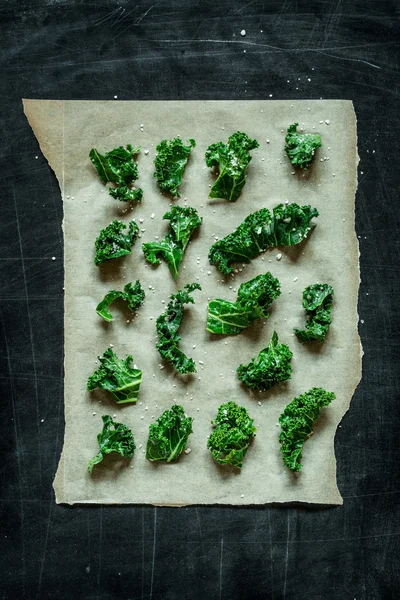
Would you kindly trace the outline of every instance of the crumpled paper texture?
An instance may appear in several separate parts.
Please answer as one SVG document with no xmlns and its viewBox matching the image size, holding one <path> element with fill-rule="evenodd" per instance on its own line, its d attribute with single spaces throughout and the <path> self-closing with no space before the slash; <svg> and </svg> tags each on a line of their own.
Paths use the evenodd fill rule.
<svg viewBox="0 0 400 600">
<path fill-rule="evenodd" d="M 303 101 L 72 101 L 24 100 L 24 110 L 43 152 L 59 180 L 64 208 L 65 322 L 65 442 L 54 485 L 57 503 L 139 503 L 161 505 L 218 504 L 242 505 L 287 502 L 342 504 L 342 499 L 336 484 L 335 432 L 360 380 L 362 351 L 358 331 L 357 301 L 359 284 L 358 245 L 355 232 L 354 209 L 357 180 L 356 120 L 352 102 L 337 100 Z M 232 231 L 250 212 L 286 201 L 310 204 L 318 209 L 317 226 L 306 241 L 295 247 L 269 250 L 247 265 L 237 264 L 234 276 L 225 278 L 207 260 L 211 243 Z M 197 140 L 186 170 L 178 204 L 196 207 L 204 222 L 187 248 L 177 282 L 173 281 L 165 262 L 155 269 L 145 262 L 140 244 L 166 234 L 169 224 L 161 219 L 172 201 L 160 193 L 153 175 L 156 144 L 176 136 Z M 234 300 L 239 284 L 269 270 L 280 280 L 282 292 L 265 321 L 259 320 L 238 336 L 213 336 L 205 331 L 208 298 L 220 297 Z M 311 437 L 303 447 L 303 470 L 297 476 L 284 467 L 280 454 L 278 418 L 287 402 L 316 385 L 335 392 L 336 400 L 322 412 Z M 238 129 L 257 139 L 261 146 L 253 151 L 246 185 L 237 203 L 208 199 L 208 190 L 215 177 L 205 165 L 204 154 L 209 144 L 223 140 Z M 242 472 L 215 465 L 205 445 L 219 404 L 232 399 L 247 407 L 259 432 L 246 455 Z M 196 303 L 187 307 L 181 329 L 183 350 L 197 362 L 198 370 L 194 376 L 180 376 L 162 361 L 156 349 L 155 322 L 173 292 L 193 280 L 201 283 L 202 291 L 193 292 Z M 142 203 L 131 208 L 111 198 L 88 158 L 92 146 L 102 152 L 127 143 L 141 146 L 138 184 L 145 191 Z M 86 382 L 97 366 L 95 361 L 111 344 L 120 358 L 131 352 L 138 367 L 144 372 L 138 405 L 117 406 L 104 392 L 86 392 Z M 183 405 L 187 414 L 194 417 L 194 432 L 189 439 L 190 452 L 174 464 L 152 464 L 144 458 L 149 424 L 176 401 Z M 292 379 L 265 393 L 252 392 L 240 384 L 235 373 L 239 363 L 246 363 L 267 345 L 275 330 L 294 353 Z M 324 345 L 301 345 L 292 330 L 305 324 L 302 290 L 317 281 L 329 283 L 335 288 L 333 322 Z M 94 241 L 100 230 L 116 218 L 138 221 L 142 234 L 130 256 L 98 267 L 94 265 Z M 98 450 L 97 439 L 103 414 L 110 414 L 133 429 L 137 446 L 133 461 L 125 461 L 112 454 L 89 475 L 86 463 Z M 321 133 L 323 143 L 309 172 L 295 172 L 283 151 L 286 128 L 296 120 L 305 131 Z M 119 289 L 138 278 L 146 290 L 146 301 L 132 321 L 129 313 L 113 305 L 114 322 L 107 324 L 95 312 L 96 305 L 110 289 Z"/>
</svg>

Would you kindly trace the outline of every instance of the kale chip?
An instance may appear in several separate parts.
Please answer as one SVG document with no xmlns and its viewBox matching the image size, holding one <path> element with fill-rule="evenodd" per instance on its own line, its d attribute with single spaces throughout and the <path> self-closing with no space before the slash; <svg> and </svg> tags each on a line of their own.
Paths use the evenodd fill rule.
<svg viewBox="0 0 400 600">
<path fill-rule="evenodd" d="M 149 426 L 149 435 L 146 450 L 146 458 L 151 461 L 160 461 L 169 463 L 177 460 L 186 448 L 188 437 L 193 432 L 192 425 L 193 419 L 185 415 L 183 407 L 179 405 L 174 405 L 168 410 L 164 411 L 160 417 L 153 423 Z"/>
<path fill-rule="evenodd" d="M 129 222 L 128 226 L 128 230 L 126 234 L 122 233 L 126 229 L 126 224 L 119 220 L 114 220 L 105 228 L 101 230 L 99 235 L 95 241 L 95 249 L 96 251 L 94 261 L 96 265 L 98 265 L 109 260 L 121 257 L 130 254 L 132 248 L 139 234 L 139 229 L 137 225 L 134 221 Z"/>
<path fill-rule="evenodd" d="M 201 286 L 197 283 L 192 283 L 186 285 L 184 290 L 179 290 L 176 294 L 172 295 L 165 311 L 157 318 L 156 325 L 156 329 L 158 336 L 158 340 L 156 347 L 163 358 L 169 361 L 174 368 L 181 374 L 196 372 L 196 366 L 192 358 L 188 358 L 178 347 L 181 338 L 177 333 L 183 317 L 184 309 L 184 304 L 190 303 L 194 303 L 193 297 L 189 294 L 195 290 L 201 290 Z"/>
<path fill-rule="evenodd" d="M 226 300 L 220 299 L 211 300 L 208 305 L 207 327 L 207 331 L 214 334 L 224 334 L 237 335 L 251 324 L 252 322 L 261 317 L 268 318 L 268 308 L 272 303 L 280 294 L 280 283 L 269 271 L 265 274 L 261 274 L 249 281 L 241 284 L 238 290 L 237 298 L 236 302 L 231 302 Z"/>
<path fill-rule="evenodd" d="M 101 302 L 97 305 L 96 310 L 97 314 L 102 317 L 105 321 L 109 322 L 113 320 L 113 318 L 109 308 L 112 302 L 117 299 L 121 299 L 127 303 L 128 309 L 132 312 L 136 312 L 143 303 L 145 297 L 145 293 L 141 285 L 139 280 L 136 280 L 135 284 L 129 283 L 126 284 L 123 291 L 118 291 L 112 290 L 107 293 Z"/>
<path fill-rule="evenodd" d="M 135 201 L 140 202 L 143 196 L 142 188 L 133 189 L 132 184 L 138 177 L 138 167 L 133 157 L 140 152 L 140 148 L 133 148 L 132 145 L 127 145 L 126 149 L 120 146 L 102 155 L 95 148 L 91 149 L 89 156 L 101 179 L 104 184 L 111 182 L 115 183 L 115 187 L 109 187 L 109 193 L 112 197 L 121 201 Z"/>
<path fill-rule="evenodd" d="M 229 464 L 241 469 L 244 457 L 249 446 L 250 442 L 256 433 L 256 428 L 246 409 L 232 401 L 230 401 L 221 405 L 218 410 L 216 418 L 212 423 L 215 427 L 208 439 L 207 446 L 216 462 L 223 465 Z"/>
<path fill-rule="evenodd" d="M 299 133 L 296 129 L 299 123 L 295 123 L 289 126 L 285 140 L 286 143 L 285 150 L 292 164 L 297 167 L 307 170 L 314 158 L 315 152 L 321 145 L 321 138 L 319 134 Z"/>
<path fill-rule="evenodd" d="M 231 201 L 237 200 L 246 182 L 246 169 L 252 158 L 249 151 L 256 148 L 260 145 L 256 140 L 252 140 L 244 133 L 238 131 L 230 136 L 226 145 L 222 142 L 215 143 L 209 146 L 205 155 L 206 163 L 208 167 L 215 167 L 218 173 L 217 179 L 211 188 L 209 195 L 210 198 L 222 198 Z"/>
<path fill-rule="evenodd" d="M 134 437 L 131 430 L 125 425 L 121 423 L 114 422 L 112 417 L 108 415 L 102 416 L 103 424 L 103 430 L 98 434 L 97 438 L 100 448 L 99 453 L 89 461 L 88 466 L 89 473 L 91 473 L 95 465 L 101 462 L 106 455 L 115 452 L 121 455 L 121 457 L 131 459 L 134 454 L 135 447 Z"/>
<path fill-rule="evenodd" d="M 123 404 L 137 401 L 142 378 L 142 371 L 136 368 L 130 368 L 133 359 L 131 355 L 127 355 L 124 360 L 120 360 L 110 347 L 104 353 L 102 357 L 97 357 L 100 362 L 100 367 L 89 378 L 87 384 L 88 391 L 92 391 L 98 387 L 110 392 L 113 398 L 117 404 Z"/>
<path fill-rule="evenodd" d="M 173 206 L 170 211 L 164 214 L 163 219 L 170 220 L 170 230 L 164 238 L 160 241 L 150 242 L 142 244 L 142 250 L 147 261 L 154 265 L 160 264 L 160 256 L 168 263 L 170 272 L 175 279 L 178 275 L 179 267 L 183 257 L 185 249 L 194 230 L 201 225 L 202 219 L 198 214 L 196 209 L 189 207 L 185 207 Z"/>
<path fill-rule="evenodd" d="M 278 343 L 278 334 L 274 332 L 269 345 L 260 352 L 257 357 L 252 359 L 250 363 L 246 365 L 241 364 L 237 369 L 238 378 L 248 387 L 255 390 L 263 391 L 267 391 L 275 385 L 291 378 L 292 367 L 291 366 L 292 353 L 287 345 Z"/>
<path fill-rule="evenodd" d="M 295 328 L 296 335 L 301 342 L 306 342 L 316 340 L 322 343 L 325 339 L 332 321 L 331 316 L 333 298 L 334 290 L 329 284 L 312 284 L 303 291 L 303 306 L 306 310 L 308 318 L 306 322 L 304 330 Z"/>
<path fill-rule="evenodd" d="M 312 218 L 318 216 L 318 211 L 308 205 L 303 206 L 293 203 L 288 205 L 281 204 L 275 207 L 272 216 L 268 209 L 264 208 L 248 215 L 242 223 L 231 233 L 211 246 L 208 257 L 211 264 L 215 265 L 224 274 L 230 274 L 233 270 L 229 263 L 236 262 L 247 263 L 269 248 L 280 246 L 293 246 L 304 240 L 315 225 L 310 222 Z"/>
<path fill-rule="evenodd" d="M 196 143 L 193 139 L 188 139 L 188 146 L 184 145 L 180 138 L 175 138 L 170 141 L 164 140 L 156 147 L 157 153 L 154 161 L 155 167 L 155 171 L 154 176 L 157 180 L 160 188 L 162 192 L 171 194 L 174 198 L 180 196 L 178 189 L 182 181 L 183 173 L 189 157 L 191 150 L 195 147 Z"/>
<path fill-rule="evenodd" d="M 293 399 L 285 408 L 279 418 L 279 422 L 281 426 L 281 432 L 279 438 L 284 464 L 290 469 L 295 472 L 300 471 L 302 466 L 301 462 L 302 456 L 301 451 L 305 442 L 313 433 L 313 424 L 318 417 L 321 409 L 325 406 L 329 405 L 336 397 L 334 393 L 328 392 L 321 388 L 312 388 L 307 392 Z"/>
</svg>

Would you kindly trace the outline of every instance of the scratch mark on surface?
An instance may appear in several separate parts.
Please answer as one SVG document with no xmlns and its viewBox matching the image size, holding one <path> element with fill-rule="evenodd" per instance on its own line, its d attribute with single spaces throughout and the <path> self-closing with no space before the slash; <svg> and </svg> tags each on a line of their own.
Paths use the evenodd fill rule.
<svg viewBox="0 0 400 600">
<path fill-rule="evenodd" d="M 23 252 L 21 233 L 20 226 L 18 209 L 15 191 L 13 187 L 13 195 L 17 229 L 23 277 L 24 287 L 24 294 L 27 306 L 27 316 L 30 339 L 34 380 L 34 384 L 36 404 L 37 428 L 38 450 L 39 472 L 39 488 L 42 489 L 41 485 L 42 481 L 41 454 L 40 431 L 39 404 L 38 385 L 36 361 L 36 357 L 33 339 L 33 334 L 29 301 L 25 264 L 25 260 Z"/>
<path fill-rule="evenodd" d="M 43 548 L 42 556 L 40 560 L 41 564 L 38 582 L 38 591 L 37 598 L 41 598 L 41 588 L 43 575 L 47 549 L 49 535 L 50 525 L 52 513 L 52 509 L 53 503 L 52 496 L 50 493 L 50 499 L 48 516 L 47 521 L 45 538 Z"/>
<path fill-rule="evenodd" d="M 262 3 L 262 8 L 259 20 L 259 26 L 262 26 L 265 10 L 265 2 Z"/>
<path fill-rule="evenodd" d="M 206 19 L 201 19 L 199 24 L 197 26 L 192 36 L 191 40 L 192 42 L 195 41 L 195 37 L 198 32 L 201 28 Z"/>
<path fill-rule="evenodd" d="M 246 42 L 231 40 L 195 39 L 180 39 L 176 40 L 166 39 L 146 39 L 147 42 L 157 44 L 165 43 L 168 44 L 196 44 L 200 43 L 219 44 L 243 44 L 268 49 L 264 51 L 253 52 L 253 54 L 293 53 L 321 53 L 327 50 L 337 51 L 339 50 L 369 48 L 382 45 L 382 43 L 378 44 L 369 44 L 349 46 L 344 46 L 320 49 L 314 47 L 302 48 L 283 48 L 250 42 Z M 139 63 L 150 61 L 165 61 L 166 57 L 162 55 L 156 55 L 152 54 L 151 56 L 142 56 L 134 55 L 116 59 L 105 60 L 105 59 L 80 62 L 71 60 L 62 61 L 50 64 L 41 64 L 37 67 L 31 66 L 22 66 L 4 67 L 3 71 L 7 72 L 12 69 L 13 73 L 18 72 L 35 69 L 45 70 L 64 67 L 97 65 L 102 69 L 122 63 L 128 63 L 132 62 Z M 383 45 L 388 46 L 398 45 L 397 42 L 388 42 Z M 25 170 L 25 173 L 38 172 L 37 168 L 29 170 Z M 192 56 L 202 56 L 204 53 L 193 53 Z M 113 38 L 115 39 L 124 33 L 125 30 Z M 10 174 L 6 173 L 3 178 L 9 178 Z M 209 54 L 215 56 L 215 52 Z M 17 177 L 13 173 L 12 177 Z M 393 90 L 389 90 L 392 92 L 397 93 Z M 43 166 L 43 170 L 47 167 Z"/>
<path fill-rule="evenodd" d="M 152 5 L 136 22 L 135 25 L 139 25 L 147 15 L 154 7 L 154 5 Z"/>
<path fill-rule="evenodd" d="M 284 577 L 283 596 L 283 600 L 285 600 L 286 596 L 287 578 L 288 564 L 289 552 L 289 548 L 290 526 L 290 513 L 288 510 L 287 517 L 287 535 L 286 546 L 285 567 Z"/>
<path fill-rule="evenodd" d="M 273 564 L 273 560 L 272 541 L 271 520 L 271 510 L 268 510 L 269 535 L 270 553 L 270 563 L 271 585 L 271 599 L 269 600 L 273 600 L 274 594 L 274 581 Z"/>
<path fill-rule="evenodd" d="M 239 14 L 240 13 L 251 5 L 255 3 L 255 2 L 259 0 L 252 0 L 246 4 L 239 9 L 235 11 L 235 14 Z"/>
<path fill-rule="evenodd" d="M 280 23 L 282 20 L 283 16 L 287 13 L 290 2 L 290 0 L 285 0 L 281 7 L 279 11 L 273 18 L 270 23 L 271 26 L 277 27 Z"/>
<path fill-rule="evenodd" d="M 143 600 L 144 590 L 144 510 L 142 507 L 142 574 L 141 593 L 141 599 Z"/>
<path fill-rule="evenodd" d="M 87 527 L 88 547 L 88 564 L 86 568 L 87 572 L 90 572 L 91 566 L 91 543 L 90 524 L 89 513 L 88 511 L 87 518 Z"/>
<path fill-rule="evenodd" d="M 107 15 L 105 17 L 101 17 L 93 22 L 94 25 L 97 26 L 102 24 L 111 18 L 117 13 L 124 9 L 121 8 L 123 7 L 118 7 L 112 11 Z"/>
<path fill-rule="evenodd" d="M 154 522 L 153 543 L 153 549 L 152 560 L 151 577 L 150 592 L 149 596 L 150 600 L 152 600 L 153 596 L 153 592 L 154 570 L 155 564 L 156 542 L 157 520 L 157 507 L 155 507 L 154 510 Z"/>
<path fill-rule="evenodd" d="M 222 598 L 222 585 L 223 565 L 223 554 L 224 540 L 222 535 L 220 546 L 220 560 L 219 579 L 219 599 L 221 600 Z"/>
<path fill-rule="evenodd" d="M 199 514 L 198 509 L 196 506 L 196 514 L 198 525 L 200 535 L 200 539 L 202 547 L 203 553 L 204 555 L 204 547 L 202 531 L 201 523 Z"/>
<path fill-rule="evenodd" d="M 99 561 L 97 579 L 97 594 L 98 600 L 100 597 L 100 589 L 101 577 L 102 555 L 102 508 L 100 505 L 99 524 Z"/>
<path fill-rule="evenodd" d="M 21 535 L 22 557 L 22 595 L 25 595 L 26 560 L 25 554 L 24 517 L 24 511 L 22 487 L 22 475 L 21 462 L 20 458 L 21 454 L 20 442 L 18 434 L 17 416 L 15 402 L 15 394 L 14 381 L 11 364 L 11 360 L 8 341 L 6 335 L 6 330 L 4 323 L 3 315 L 0 307 L 0 317 L 3 328 L 8 370 L 10 375 L 11 399 L 16 449 L 18 472 L 19 499 L 20 507 L 20 521 Z"/>
<path fill-rule="evenodd" d="M 352 58 L 344 57 L 340 57 L 335 55 L 329 54 L 324 51 L 318 50 L 316 50 L 317 53 L 321 55 L 341 60 L 364 63 L 369 66 L 373 67 L 377 69 L 382 69 L 382 67 L 361 59 Z"/>
<path fill-rule="evenodd" d="M 337 24 L 339 20 L 341 15 L 339 12 L 339 8 L 341 4 L 342 0 L 338 0 L 328 18 L 328 23 L 326 28 L 325 37 L 323 44 L 325 46 L 333 30 Z"/>
<path fill-rule="evenodd" d="M 383 495 L 394 494 L 399 494 L 400 490 L 391 490 L 387 491 L 383 491 L 375 493 L 365 494 L 355 495 L 343 496 L 343 499 L 358 498 L 367 497 L 371 497 Z M 386 264 L 384 268 L 386 269 Z"/>
<path fill-rule="evenodd" d="M 383 45 L 397 45 L 400 43 L 395 41 L 385 43 L 381 42 L 370 44 L 360 44 L 344 46 L 337 46 L 320 48 L 310 47 L 297 47 L 285 48 L 263 43 L 249 41 L 247 40 L 235 40 L 213 39 L 198 39 L 194 40 L 188 39 L 148 39 L 149 42 L 169 43 L 173 44 L 182 43 L 188 43 L 192 42 L 199 43 L 206 43 L 227 44 L 252 46 L 264 48 L 268 48 L 282 52 L 317 52 L 329 50 L 330 51 L 370 48 Z"/>
<path fill-rule="evenodd" d="M 116 19 L 115 19 L 111 25 L 111 29 L 113 27 L 120 22 L 120 21 L 125 19 L 124 14 L 126 10 L 126 9 L 121 7 L 120 13 L 118 14 Z"/>
<path fill-rule="evenodd" d="M 158 6 L 158 4 L 156 4 L 151 6 L 148 10 L 135 21 L 133 22 L 124 29 L 118 34 L 115 36 L 114 40 L 121 36 L 122 35 L 127 31 L 133 27 L 138 26 L 152 9 L 156 6 Z M 137 6 L 125 16 L 124 22 L 128 16 L 129 15 L 137 9 Z"/>
</svg>

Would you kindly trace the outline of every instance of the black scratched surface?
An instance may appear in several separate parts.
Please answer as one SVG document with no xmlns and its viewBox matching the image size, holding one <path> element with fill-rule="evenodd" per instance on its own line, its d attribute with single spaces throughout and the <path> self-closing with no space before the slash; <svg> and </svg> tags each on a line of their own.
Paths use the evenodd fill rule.
<svg viewBox="0 0 400 600">
<path fill-rule="evenodd" d="M 0 7 L 1 30 L 0 147 L 2 182 L 0 208 L 0 281 L 1 513 L 0 598 L 7 599 L 243 600 L 386 600 L 400 598 L 399 363 L 399 189 L 399 2 L 384 0 L 302 0 L 231 2 L 156 0 L 120 1 L 2 0 Z M 244 508 L 64 507 L 55 505 L 52 483 L 63 442 L 63 326 L 62 207 L 59 187 L 22 112 L 21 98 L 124 99 L 268 99 L 271 93 L 274 99 L 309 98 L 352 98 L 358 117 L 360 163 L 356 215 L 361 252 L 360 331 L 365 353 L 362 382 L 336 435 L 338 482 L 345 505 L 323 510 L 289 507 Z"/>
</svg>

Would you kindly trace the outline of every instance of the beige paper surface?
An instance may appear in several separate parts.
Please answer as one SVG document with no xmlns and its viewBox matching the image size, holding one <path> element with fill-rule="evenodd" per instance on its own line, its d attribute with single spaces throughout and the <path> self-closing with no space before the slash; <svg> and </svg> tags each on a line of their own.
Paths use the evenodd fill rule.
<svg viewBox="0 0 400 600">
<path fill-rule="evenodd" d="M 211 504 L 260 504 L 274 502 L 343 503 L 336 482 L 334 434 L 361 377 L 361 348 L 357 328 L 357 300 L 359 283 L 358 246 L 354 225 L 357 155 L 355 114 L 350 101 L 201 101 L 145 102 L 24 100 L 25 113 L 60 184 L 64 204 L 65 324 L 65 443 L 54 485 L 57 503 L 146 503 L 158 505 Z M 237 263 L 238 273 L 225 279 L 206 259 L 212 242 L 227 235 L 251 212 L 265 206 L 270 209 L 286 200 L 314 206 L 320 211 L 315 230 L 301 246 L 268 251 L 244 267 Z M 160 193 L 153 175 L 156 143 L 176 136 L 197 140 L 185 173 L 179 204 L 196 207 L 204 223 L 187 248 L 177 283 L 173 281 L 165 262 L 155 269 L 145 262 L 140 244 L 166 234 L 169 224 L 161 219 L 171 201 Z M 212 336 L 205 331 L 208 298 L 219 297 L 235 300 L 239 284 L 269 270 L 280 280 L 282 293 L 273 306 L 268 321 L 259 320 L 239 336 Z M 278 416 L 291 399 L 316 385 L 335 392 L 337 399 L 321 413 L 313 434 L 304 447 L 302 472 L 295 476 L 284 466 L 280 454 Z M 246 185 L 237 203 L 208 199 L 208 189 L 214 178 L 203 159 L 208 144 L 222 140 L 238 129 L 257 139 L 261 146 L 253 152 Z M 259 429 L 240 473 L 215 465 L 205 444 L 219 404 L 232 399 L 246 406 Z M 197 362 L 198 372 L 193 376 L 180 376 L 163 363 L 155 347 L 155 321 L 172 293 L 191 281 L 199 281 L 203 290 L 193 292 L 196 303 L 187 307 L 181 329 L 183 350 Z M 127 143 L 141 146 L 138 184 L 145 191 L 142 203 L 125 212 L 126 205 L 111 198 L 87 156 L 93 146 L 102 152 Z M 138 404 L 119 407 L 104 393 L 87 393 L 86 382 L 97 366 L 95 360 L 111 343 L 119 358 L 130 352 L 144 375 Z M 154 464 L 146 461 L 144 452 L 149 424 L 175 401 L 183 405 L 187 414 L 194 417 L 194 432 L 189 439 L 190 453 L 175 464 Z M 268 344 L 274 330 L 294 354 L 292 379 L 263 395 L 241 387 L 235 372 L 239 363 L 246 363 Z M 293 327 L 304 327 L 305 313 L 301 306 L 303 288 L 316 281 L 329 283 L 335 288 L 333 322 L 324 345 L 301 345 L 293 334 Z M 94 241 L 100 230 L 117 217 L 125 221 L 135 218 L 143 232 L 130 256 L 110 262 L 100 268 L 94 265 Z M 137 450 L 131 462 L 110 456 L 89 475 L 86 463 L 98 450 L 96 436 L 101 429 L 102 414 L 110 414 L 133 429 Z M 296 120 L 305 131 L 321 133 L 323 144 L 309 173 L 295 173 L 283 151 L 285 130 Z M 110 289 L 118 289 L 139 278 L 146 290 L 146 300 L 133 322 L 126 323 L 127 314 L 113 305 L 114 322 L 107 324 L 94 312 L 97 304 Z"/>
</svg>

